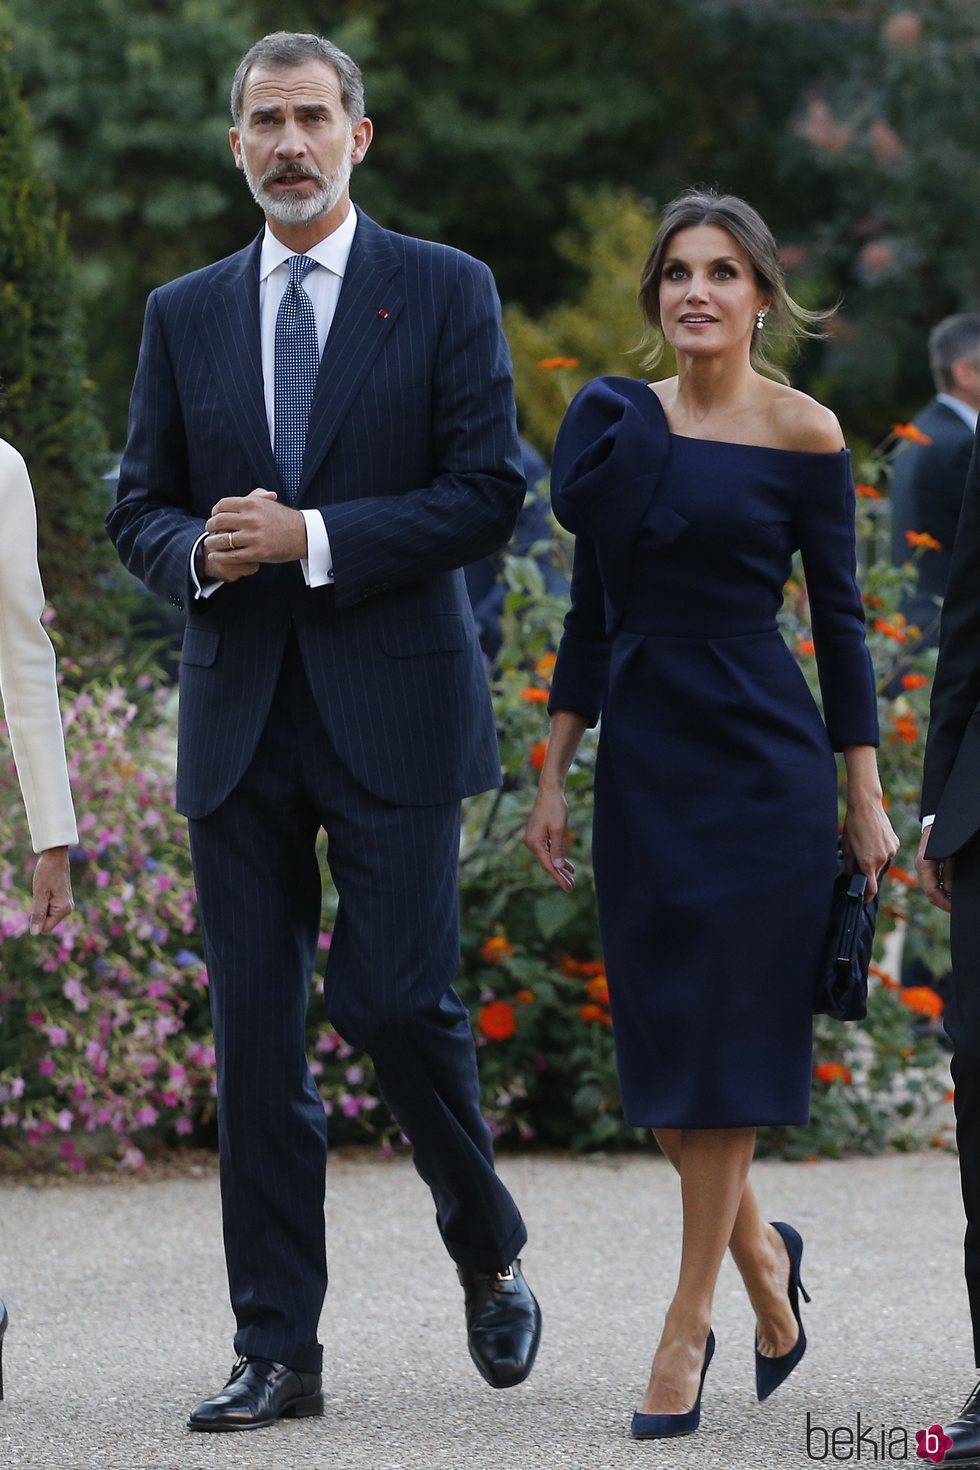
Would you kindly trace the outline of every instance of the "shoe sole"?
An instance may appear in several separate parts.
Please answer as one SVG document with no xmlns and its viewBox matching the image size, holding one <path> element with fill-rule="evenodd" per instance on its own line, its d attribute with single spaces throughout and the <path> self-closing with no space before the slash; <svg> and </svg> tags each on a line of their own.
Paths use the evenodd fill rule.
<svg viewBox="0 0 980 1470">
<path fill-rule="evenodd" d="M 188 1429 L 199 1432 L 245 1432 L 272 1426 L 280 1420 L 290 1418 L 318 1417 L 324 1415 L 324 1402 L 322 1393 L 297 1399 L 287 1405 L 279 1415 L 244 1423 L 188 1421 Z"/>
<path fill-rule="evenodd" d="M 529 1292 L 537 1310 L 537 1322 L 535 1334 L 528 1355 L 527 1361 L 524 1369 L 520 1376 L 510 1379 L 506 1382 L 499 1382 L 489 1375 L 473 1351 L 472 1346 L 468 1344 L 471 1358 L 481 1376 L 492 1388 L 503 1389 L 518 1385 L 526 1380 L 532 1371 L 540 1342 L 542 1326 L 542 1316 L 540 1307 L 533 1294 Z"/>
</svg>

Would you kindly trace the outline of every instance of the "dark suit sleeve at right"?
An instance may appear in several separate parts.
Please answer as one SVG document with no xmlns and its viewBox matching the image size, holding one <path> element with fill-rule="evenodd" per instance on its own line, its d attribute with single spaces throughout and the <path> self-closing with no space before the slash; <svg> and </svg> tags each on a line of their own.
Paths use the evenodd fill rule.
<svg viewBox="0 0 980 1470">
<path fill-rule="evenodd" d="M 980 437 L 974 444 L 954 547 L 945 603 L 942 614 L 939 653 L 932 693 L 929 733 L 925 753 L 922 798 L 922 815 L 936 813 L 968 724 L 980 701 Z"/>
</svg>

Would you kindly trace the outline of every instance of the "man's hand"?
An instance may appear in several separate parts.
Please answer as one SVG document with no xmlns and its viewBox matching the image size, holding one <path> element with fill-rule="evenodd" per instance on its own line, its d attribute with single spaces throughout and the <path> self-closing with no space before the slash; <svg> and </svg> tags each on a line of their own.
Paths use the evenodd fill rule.
<svg viewBox="0 0 980 1470">
<path fill-rule="evenodd" d="M 262 564 L 301 560 L 307 556 L 306 520 L 298 510 L 279 503 L 275 493 L 258 487 L 245 497 L 228 497 L 217 502 L 205 527 L 207 534 L 204 544 L 205 576 L 229 582 L 254 574 Z"/>
<path fill-rule="evenodd" d="M 925 858 L 925 851 L 932 829 L 930 824 L 922 832 L 915 862 L 922 889 L 931 904 L 948 913 L 951 913 L 951 898 L 953 886 L 954 861 L 952 857 L 937 861 Z"/>
</svg>

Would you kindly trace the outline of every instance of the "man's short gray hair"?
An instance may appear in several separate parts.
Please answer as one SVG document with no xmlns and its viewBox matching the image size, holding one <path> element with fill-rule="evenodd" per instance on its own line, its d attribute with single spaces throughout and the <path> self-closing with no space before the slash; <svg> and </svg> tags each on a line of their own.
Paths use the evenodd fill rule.
<svg viewBox="0 0 980 1470">
<path fill-rule="evenodd" d="M 339 77 L 342 104 L 351 127 L 365 116 L 363 78 L 359 68 L 352 58 L 324 37 L 311 33 L 297 33 L 281 31 L 268 34 L 253 45 L 239 63 L 231 86 L 230 106 L 235 127 L 240 128 L 243 118 L 243 96 L 249 71 L 255 66 L 278 67 L 296 67 L 313 59 L 332 66 Z"/>
<path fill-rule="evenodd" d="M 945 318 L 932 329 L 928 342 L 929 362 L 937 392 L 949 392 L 954 386 L 952 367 L 955 362 L 965 359 L 980 365 L 980 313 L 962 313 Z"/>
</svg>

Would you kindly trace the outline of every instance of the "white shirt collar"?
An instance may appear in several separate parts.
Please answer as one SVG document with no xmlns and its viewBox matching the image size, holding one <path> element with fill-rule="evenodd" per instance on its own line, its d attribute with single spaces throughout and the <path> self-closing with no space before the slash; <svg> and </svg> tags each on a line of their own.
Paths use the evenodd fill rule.
<svg viewBox="0 0 980 1470">
<path fill-rule="evenodd" d="M 953 395 L 941 392 L 936 395 L 937 402 L 942 403 L 957 414 L 975 434 L 978 422 L 980 414 L 963 400 Z"/>
<path fill-rule="evenodd" d="M 329 235 L 305 252 L 320 265 L 340 277 L 344 276 L 357 224 L 357 212 L 351 204 L 344 221 Z M 262 243 L 259 270 L 259 281 L 263 281 L 279 266 L 297 252 L 284 244 L 275 236 L 267 222 Z"/>
</svg>

